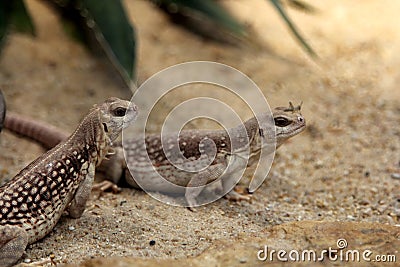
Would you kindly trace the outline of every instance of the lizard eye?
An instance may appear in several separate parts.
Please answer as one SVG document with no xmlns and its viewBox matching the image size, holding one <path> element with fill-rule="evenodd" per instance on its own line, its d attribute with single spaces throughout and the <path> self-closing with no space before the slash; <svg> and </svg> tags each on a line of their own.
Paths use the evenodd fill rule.
<svg viewBox="0 0 400 267">
<path fill-rule="evenodd" d="M 290 123 L 291 125 L 291 121 L 286 118 L 282 117 L 276 117 L 278 118 L 274 118 L 274 122 L 276 126 L 280 127 L 284 127 L 289 125 Z"/>
<path fill-rule="evenodd" d="M 125 116 L 126 112 L 126 108 L 121 107 L 117 107 L 119 108 L 116 108 L 113 112 L 114 115 L 118 117 L 122 117 Z"/>
</svg>

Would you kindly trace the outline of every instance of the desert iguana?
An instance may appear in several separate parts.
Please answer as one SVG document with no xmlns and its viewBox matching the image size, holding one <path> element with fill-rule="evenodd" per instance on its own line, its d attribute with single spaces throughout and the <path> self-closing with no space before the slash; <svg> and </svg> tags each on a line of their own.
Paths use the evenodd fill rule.
<svg viewBox="0 0 400 267">
<path fill-rule="evenodd" d="M 38 158 L 17 174 L 12 180 L 0 187 L 0 266 L 11 266 L 21 257 L 27 245 L 32 243 L 46 236 L 54 227 L 65 210 L 68 210 L 70 216 L 74 218 L 80 217 L 84 210 L 86 202 L 90 194 L 95 172 L 95 168 L 111 150 L 112 142 L 118 137 L 123 127 L 135 119 L 137 114 L 137 108 L 129 102 L 115 98 L 110 98 L 103 103 L 94 106 L 69 138 Z"/>
<path fill-rule="evenodd" d="M 99 166 L 106 174 L 106 179 L 116 184 L 124 176 L 127 183 L 137 189 L 136 178 L 146 183 L 146 190 L 156 191 L 169 194 L 174 190 L 162 185 L 157 184 L 153 179 L 156 174 L 151 166 L 143 167 L 142 160 L 147 153 L 157 172 L 170 182 L 183 186 L 187 186 L 186 198 L 189 205 L 197 206 L 195 197 L 200 193 L 189 189 L 190 187 L 202 185 L 218 178 L 226 168 L 229 158 L 234 158 L 236 151 L 227 152 L 231 148 L 226 131 L 221 130 L 213 131 L 187 130 L 181 132 L 179 136 L 179 148 L 185 157 L 189 159 L 197 159 L 200 153 L 199 149 L 200 141 L 206 137 L 211 139 L 216 144 L 217 154 L 209 169 L 199 175 L 182 171 L 173 166 L 165 156 L 160 135 L 152 134 L 145 136 L 146 148 L 139 145 L 140 141 L 134 138 L 128 139 L 125 149 L 128 165 L 135 169 L 135 176 L 134 180 L 126 166 L 122 145 L 114 146 L 115 154 Z M 65 139 L 66 134 L 52 126 L 13 114 L 8 112 L 5 123 L 5 127 L 15 132 L 32 138 L 42 143 L 47 147 L 51 147 Z M 295 107 L 290 103 L 290 107 L 279 107 L 273 110 L 273 117 L 275 125 L 276 144 L 277 148 L 291 137 L 296 135 L 305 129 L 305 120 L 300 111 L 300 106 Z M 272 129 L 260 129 L 255 116 L 244 123 L 248 139 L 243 137 L 243 144 L 239 144 L 239 150 L 247 146 L 250 150 L 250 155 L 257 157 L 261 150 L 260 144 L 262 139 L 273 139 L 270 134 Z M 230 196 L 234 199 L 242 199 L 239 195 L 232 191 Z M 170 149 L 176 143 L 176 138 L 167 144 Z M 270 114 L 261 114 L 260 118 L 270 118 Z M 229 130 L 235 132 L 235 128 Z"/>
</svg>

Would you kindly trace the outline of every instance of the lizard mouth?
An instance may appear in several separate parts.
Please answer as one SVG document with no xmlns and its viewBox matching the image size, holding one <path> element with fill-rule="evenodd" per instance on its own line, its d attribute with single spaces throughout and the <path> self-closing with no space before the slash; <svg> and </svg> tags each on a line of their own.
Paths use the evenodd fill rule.
<svg viewBox="0 0 400 267">
<path fill-rule="evenodd" d="M 291 137 L 295 135 L 296 135 L 301 132 L 305 129 L 305 124 L 301 124 L 303 125 L 300 125 L 295 128 L 289 132 L 289 131 L 282 132 L 277 134 L 277 137 L 279 137 L 283 135 L 288 135 L 286 136 Z"/>
<path fill-rule="evenodd" d="M 135 121 L 138 115 L 137 108 L 135 105 L 134 107 L 130 107 L 127 112 L 125 116 L 124 115 L 123 124 L 123 128 L 125 128 L 129 126 L 129 125 Z"/>
</svg>

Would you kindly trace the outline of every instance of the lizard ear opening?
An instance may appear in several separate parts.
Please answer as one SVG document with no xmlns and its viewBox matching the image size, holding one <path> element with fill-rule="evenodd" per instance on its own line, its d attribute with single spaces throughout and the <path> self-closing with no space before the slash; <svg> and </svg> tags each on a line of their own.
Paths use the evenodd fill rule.
<svg viewBox="0 0 400 267">
<path fill-rule="evenodd" d="M 103 127 L 105 132 L 108 133 L 108 128 L 106 123 L 103 123 Z"/>
<path fill-rule="evenodd" d="M 259 135 L 262 137 L 264 137 L 264 133 L 263 129 L 260 128 L 259 131 Z"/>
</svg>

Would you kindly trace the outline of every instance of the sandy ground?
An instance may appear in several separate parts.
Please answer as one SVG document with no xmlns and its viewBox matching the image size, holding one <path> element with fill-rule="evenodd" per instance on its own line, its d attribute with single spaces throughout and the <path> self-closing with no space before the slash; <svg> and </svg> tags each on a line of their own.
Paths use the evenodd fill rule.
<svg viewBox="0 0 400 267">
<path fill-rule="evenodd" d="M 236 14 L 253 27 L 265 49 L 227 47 L 193 35 L 173 25 L 151 5 L 144 1 L 126 0 L 125 4 L 132 20 L 136 26 L 139 44 L 138 78 L 140 83 L 165 67 L 191 60 L 209 60 L 225 63 L 238 69 L 252 78 L 262 90 L 272 107 L 287 105 L 288 101 L 304 102 L 302 110 L 308 125 L 307 130 L 279 149 L 268 179 L 254 195 L 251 202 L 234 203 L 224 199 L 200 208 L 194 213 L 186 209 L 168 206 L 137 190 L 124 188 L 120 194 L 93 192 L 84 214 L 79 220 L 64 216 L 48 237 L 28 247 L 22 261 L 33 262 L 53 256 L 56 263 L 77 263 L 95 257 L 127 256 L 145 259 L 184 259 L 199 255 L 208 248 L 217 251 L 220 240 L 241 243 L 246 237 L 267 236 L 272 227 L 291 222 L 310 220 L 324 222 L 371 222 L 374 227 L 391 227 L 387 234 L 395 239 L 387 239 L 400 261 L 398 229 L 400 214 L 400 158 L 400 73 L 398 69 L 400 62 L 400 31 L 398 27 L 398 13 L 400 2 L 363 0 L 310 1 L 320 10 L 315 16 L 291 11 L 291 15 L 320 56 L 318 63 L 311 61 L 291 38 L 282 22 L 266 1 L 226 1 Z M 85 49 L 65 36 L 57 17 L 39 1 L 27 0 L 38 31 L 37 39 L 15 33 L 10 35 L 2 53 L 0 63 L 0 86 L 6 97 L 9 110 L 44 120 L 71 132 L 79 120 L 92 104 L 101 102 L 108 96 L 129 97 L 130 93 L 108 68 Z M 0 140 L 0 177 L 7 180 L 44 151 L 39 145 L 4 131 Z M 166 101 L 161 105 L 167 112 L 177 104 L 173 101 Z M 185 92 L 180 97 L 185 99 L 201 94 L 193 91 Z M 291 239 L 282 237 L 282 244 L 287 244 Z M 358 239 L 357 234 L 352 233 L 348 238 Z M 159 121 L 155 120 L 152 127 L 157 128 Z M 239 260 L 237 264 L 245 264 L 246 260 Z"/>
</svg>

